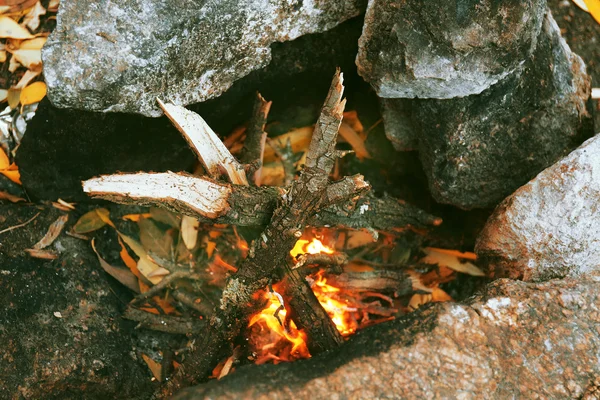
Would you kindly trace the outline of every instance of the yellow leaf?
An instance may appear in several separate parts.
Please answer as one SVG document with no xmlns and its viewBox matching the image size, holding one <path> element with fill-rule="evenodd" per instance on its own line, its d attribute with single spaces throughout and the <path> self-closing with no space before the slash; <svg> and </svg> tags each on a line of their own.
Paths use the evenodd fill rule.
<svg viewBox="0 0 600 400">
<path fill-rule="evenodd" d="M 22 90 L 20 96 L 20 102 L 23 106 L 40 102 L 45 96 L 46 94 L 46 83 L 39 81 L 33 83 Z"/>
<path fill-rule="evenodd" d="M 441 249 L 431 248 L 423 248 L 423 252 L 427 255 L 420 262 L 431 264 L 437 264 L 441 266 L 445 266 L 456 271 L 468 274 L 474 276 L 485 276 L 484 272 L 470 262 L 462 262 L 454 255 L 438 251 Z"/>
<path fill-rule="evenodd" d="M 456 250 L 448 249 L 437 248 L 431 247 L 426 248 L 433 251 L 434 251 L 438 253 L 441 253 L 460 258 L 467 259 L 472 261 L 476 261 L 477 257 L 475 253 L 469 252 L 461 252 Z"/>
<path fill-rule="evenodd" d="M 196 246 L 198 235 L 199 221 L 195 218 L 188 216 L 183 216 L 181 223 L 181 230 L 180 230 L 183 241 L 187 249 L 190 250 Z"/>
<path fill-rule="evenodd" d="M 152 214 L 148 213 L 143 213 L 141 214 L 129 214 L 122 216 L 122 219 L 128 221 L 136 222 L 140 220 L 142 218 L 150 218 Z"/>
<path fill-rule="evenodd" d="M 156 380 L 161 381 L 162 381 L 162 368 L 161 364 L 155 361 L 151 358 L 145 354 L 142 353 L 142 357 L 144 361 L 145 361 L 153 375 Z"/>
<path fill-rule="evenodd" d="M 46 9 L 42 6 L 40 1 L 37 1 L 33 7 L 29 11 L 23 20 L 23 22 L 30 30 L 35 31 L 39 27 L 40 23 L 40 16 L 46 14 Z"/>
<path fill-rule="evenodd" d="M 108 225 L 116 229 L 115 225 L 114 224 L 110 219 L 110 212 L 108 209 L 104 208 L 100 208 L 95 210 L 98 214 L 101 219 Z M 120 236 L 120 232 L 117 231 L 117 232 Z"/>
<path fill-rule="evenodd" d="M 153 273 L 160 268 L 159 266 L 146 257 L 138 259 L 137 268 L 144 277 L 146 279 L 155 285 L 159 283 L 163 278 L 162 274 L 158 276 L 153 276 Z"/>
<path fill-rule="evenodd" d="M 22 50 L 20 49 L 12 52 L 13 58 L 17 61 L 22 65 L 28 69 L 35 69 L 39 68 L 42 64 L 41 55 L 41 50 L 30 50 L 26 49 Z"/>
<path fill-rule="evenodd" d="M 313 131 L 313 126 L 308 126 L 292 130 L 285 134 L 276 137 L 270 140 L 265 147 L 263 159 L 263 163 L 274 162 L 277 158 L 273 146 L 284 149 L 289 139 L 291 146 L 293 152 L 296 153 L 307 150 L 311 140 Z"/>
<path fill-rule="evenodd" d="M 22 50 L 41 50 L 45 43 L 46 43 L 47 39 L 46 37 L 38 37 L 31 39 L 22 41 L 17 49 Z"/>
<path fill-rule="evenodd" d="M 594 18 L 599 24 L 600 22 L 600 0 L 584 0 L 589 12 Z"/>
<path fill-rule="evenodd" d="M 2 147 L 0 147 L 0 170 L 4 170 L 9 168 L 10 163 L 9 159 L 7 155 Z"/>
<path fill-rule="evenodd" d="M 0 171 L 0 173 L 4 175 L 9 179 L 15 183 L 21 185 L 20 174 L 18 170 L 13 170 L 10 169 L 6 170 Z"/>
<path fill-rule="evenodd" d="M 84 214 L 77 222 L 73 227 L 73 231 L 79 234 L 89 233 L 99 229 L 106 225 L 106 223 L 100 216 L 97 210 L 93 210 Z"/>
<path fill-rule="evenodd" d="M 0 38 L 26 39 L 33 38 L 33 35 L 26 29 L 22 27 L 15 21 L 8 17 L 4 16 L 0 18 Z"/>
<path fill-rule="evenodd" d="M 349 143 L 354 151 L 358 159 L 362 161 L 366 158 L 371 158 L 370 154 L 366 148 L 364 139 L 360 137 L 358 133 L 347 124 L 343 122 L 340 126 L 339 131 L 339 135 Z"/>
<path fill-rule="evenodd" d="M 20 101 L 20 94 L 21 90 L 12 88 L 10 88 L 7 94 L 7 98 L 8 104 L 11 109 L 13 109 L 17 107 Z"/>
<path fill-rule="evenodd" d="M 6 50 L 0 50 L 0 62 L 2 63 L 6 62 L 7 58 L 7 54 Z"/>
</svg>

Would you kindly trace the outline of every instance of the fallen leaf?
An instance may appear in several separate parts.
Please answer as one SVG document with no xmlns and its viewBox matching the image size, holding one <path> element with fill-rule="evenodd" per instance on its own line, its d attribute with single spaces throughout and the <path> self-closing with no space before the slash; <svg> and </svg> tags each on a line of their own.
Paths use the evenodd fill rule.
<svg viewBox="0 0 600 400">
<path fill-rule="evenodd" d="M 18 169 L 12 167 L 16 165 L 15 164 L 11 164 L 8 169 L 4 170 L 1 170 L 0 173 L 4 175 L 13 182 L 18 184 L 21 185 L 20 174 L 18 170 Z"/>
<path fill-rule="evenodd" d="M 122 216 L 122 219 L 128 221 L 136 222 L 140 220 L 142 218 L 150 218 L 152 214 L 148 213 L 143 213 L 141 214 L 129 214 Z"/>
<path fill-rule="evenodd" d="M 47 37 L 37 37 L 35 38 L 21 41 L 18 47 L 19 50 L 41 50 L 42 48 L 45 44 L 47 40 Z"/>
<path fill-rule="evenodd" d="M 63 229 L 65 224 L 68 221 L 69 215 L 67 214 L 62 215 L 50 225 L 47 232 L 41 240 L 33 246 L 33 249 L 40 250 L 45 248 L 51 245 L 61 233 Z"/>
<path fill-rule="evenodd" d="M 22 65 L 28 69 L 37 69 L 42 65 L 41 52 L 40 50 L 19 49 L 12 52 L 12 58 L 19 62 Z"/>
<path fill-rule="evenodd" d="M 3 170 L 8 168 L 10 164 L 10 161 L 6 153 L 2 147 L 0 147 L 0 170 Z"/>
<path fill-rule="evenodd" d="M 138 279 L 139 288 L 141 293 L 144 293 L 148 291 L 150 287 L 149 285 L 145 283 L 144 278 L 141 274 L 137 267 L 137 263 L 129 253 L 122 240 L 119 235 L 118 240 L 121 247 L 120 256 L 125 264 Z"/>
<path fill-rule="evenodd" d="M 53 260 L 59 257 L 56 253 L 47 250 L 31 249 L 25 249 L 26 252 L 32 257 L 42 259 Z"/>
<path fill-rule="evenodd" d="M 161 381 L 162 381 L 162 368 L 161 364 L 155 361 L 151 358 L 145 354 L 142 353 L 142 357 L 144 361 L 145 361 L 153 375 L 156 380 Z"/>
<path fill-rule="evenodd" d="M 52 202 L 53 207 L 54 207 L 60 210 L 68 212 L 72 211 L 76 209 L 74 205 L 76 203 L 69 203 L 59 198 L 56 202 Z"/>
<path fill-rule="evenodd" d="M 55 311 L 57 312 L 53 312 L 53 315 L 57 318 L 62 318 L 62 316 L 61 312 Z"/>
<path fill-rule="evenodd" d="M 200 224 L 197 219 L 189 216 L 182 216 L 181 227 L 180 231 L 183 241 L 185 245 L 188 250 L 194 249 L 197 243 L 198 233 L 198 229 Z"/>
<path fill-rule="evenodd" d="M 7 101 L 8 91 L 4 89 L 0 89 L 0 102 Z M 0 60 L 0 63 L 4 61 Z"/>
<path fill-rule="evenodd" d="M 358 159 L 362 161 L 366 158 L 371 158 L 370 154 L 366 148 L 365 144 L 364 139 L 360 137 L 356 131 L 346 123 L 342 122 L 339 129 L 339 135 L 349 143 L 354 151 Z"/>
<path fill-rule="evenodd" d="M 164 268 L 159 266 L 158 268 L 148 274 L 148 278 L 161 277 L 163 277 L 169 274 L 171 272 L 170 271 Z"/>
<path fill-rule="evenodd" d="M 140 231 L 140 241 L 146 250 L 151 252 L 161 258 L 166 259 L 170 259 L 172 254 L 173 242 L 173 236 L 167 231 L 163 231 L 150 219 L 139 219 L 138 224 Z"/>
<path fill-rule="evenodd" d="M 14 57 L 10 57 L 9 62 L 9 72 L 14 73 L 17 69 L 21 67 L 21 65 Z"/>
<path fill-rule="evenodd" d="M 46 9 L 42 6 L 40 1 L 35 3 L 35 4 L 25 16 L 22 23 L 24 23 L 31 31 L 35 31 L 39 27 L 40 21 L 40 16 L 46 14 Z"/>
<path fill-rule="evenodd" d="M 15 109 L 18 105 L 20 101 L 20 96 L 21 90 L 19 89 L 9 88 L 7 94 L 7 99 L 8 105 L 11 109 Z"/>
<path fill-rule="evenodd" d="M 468 274 L 474 276 L 485 276 L 484 272 L 472 263 L 468 262 L 461 262 L 457 256 L 438 251 L 440 249 L 430 248 L 424 248 L 423 251 L 426 255 L 420 262 L 431 264 L 437 264 L 441 266 L 445 266 L 456 271 Z"/>
<path fill-rule="evenodd" d="M 97 256 L 101 266 L 106 272 L 122 284 L 130 289 L 136 293 L 140 293 L 139 285 L 138 284 L 138 280 L 132 272 L 128 269 L 115 267 L 109 264 L 100 256 L 95 247 L 95 238 L 91 242 L 93 250 Z"/>
<path fill-rule="evenodd" d="M 476 261 L 477 257 L 475 253 L 471 252 L 461 252 L 456 250 L 448 249 L 437 248 L 431 247 L 426 248 L 433 251 L 434 251 L 438 253 L 446 254 L 452 256 L 473 261 Z"/>
<path fill-rule="evenodd" d="M 586 4 L 585 4 L 584 0 L 572 0 L 575 4 L 583 10 L 587 12 L 589 12 L 589 9 L 588 9 Z"/>
<path fill-rule="evenodd" d="M 55 12 L 58 11 L 59 4 L 60 0 L 50 0 L 49 5 L 48 3 L 47 11 L 51 12 Z"/>
<path fill-rule="evenodd" d="M 343 122 L 351 127 L 364 141 L 366 137 L 364 130 L 364 127 L 358 117 L 358 113 L 354 110 L 350 110 L 352 111 L 347 111 L 343 113 Z"/>
<path fill-rule="evenodd" d="M 584 1 L 587 6 L 589 12 L 599 24 L 600 22 L 600 0 L 584 0 Z"/>
<path fill-rule="evenodd" d="M 43 82 L 39 81 L 35 82 L 21 90 L 20 97 L 20 102 L 22 106 L 37 103 L 43 99 L 46 95 L 47 91 L 46 84 Z"/>
<path fill-rule="evenodd" d="M 22 201 L 26 201 L 25 199 L 11 194 L 5 191 L 0 191 L 0 200 L 7 200 L 11 202 L 16 203 Z"/>
<path fill-rule="evenodd" d="M 293 130 L 287 133 L 271 139 L 265 147 L 263 161 L 265 163 L 276 161 L 277 158 L 273 146 L 276 146 L 280 148 L 284 148 L 288 140 L 290 140 L 291 147 L 293 152 L 296 153 L 307 150 L 311 140 L 314 128 L 311 125 Z"/>
<path fill-rule="evenodd" d="M 34 37 L 28 30 L 22 27 L 14 20 L 6 16 L 2 16 L 0 19 L 0 38 L 26 39 L 29 39 Z"/>
<path fill-rule="evenodd" d="M 101 217 L 100 213 L 105 211 L 98 211 L 101 210 L 109 211 L 105 209 L 95 209 L 86 213 L 81 217 L 79 219 L 73 228 L 73 231 L 79 234 L 87 233 L 95 231 L 101 228 L 106 225 L 106 221 Z"/>
<path fill-rule="evenodd" d="M 148 281 L 155 285 L 159 283 L 163 278 L 163 276 L 152 276 L 153 273 L 161 267 L 156 264 L 147 257 L 144 257 L 139 259 L 137 264 L 137 268 L 144 277 Z"/>
<path fill-rule="evenodd" d="M 180 224 L 181 217 L 176 214 L 164 209 L 156 207 L 151 207 L 149 211 L 150 217 L 155 220 L 170 226 L 174 228 L 179 228 Z"/>
</svg>

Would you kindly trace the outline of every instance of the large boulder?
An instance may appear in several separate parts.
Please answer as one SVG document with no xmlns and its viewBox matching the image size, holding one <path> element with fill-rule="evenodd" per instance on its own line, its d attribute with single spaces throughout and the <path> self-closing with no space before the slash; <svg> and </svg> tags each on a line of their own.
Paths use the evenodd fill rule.
<svg viewBox="0 0 600 400">
<path fill-rule="evenodd" d="M 597 389 L 593 382 L 599 376 L 600 320 L 600 278 L 578 280 L 572 279 L 535 284 L 508 280 L 499 280 L 489 285 L 483 294 L 472 299 L 465 304 L 441 303 L 407 317 L 372 327 L 357 334 L 338 350 L 309 359 L 288 364 L 251 366 L 241 368 L 225 378 L 182 391 L 175 399 L 182 400 L 254 398 L 259 399 L 329 399 L 334 398 L 367 399 L 398 398 L 411 399 L 448 398 L 466 399 L 471 398 L 581 398 Z"/>
<path fill-rule="evenodd" d="M 595 136 L 565 158 L 542 172 L 499 205 L 486 224 L 476 244 L 476 251 L 480 259 L 480 265 L 488 270 L 488 274 L 495 277 L 507 277 L 536 281 L 565 276 L 576 276 L 587 273 L 600 271 L 600 215 L 599 211 L 600 189 L 600 136 Z"/>
<path fill-rule="evenodd" d="M 593 134 L 592 106 L 589 100 L 591 83 L 584 64 L 580 57 L 573 53 L 560 35 L 560 30 L 549 11 L 545 19 L 535 52 L 519 69 L 482 93 L 462 98 L 447 100 L 425 99 L 421 100 L 385 99 L 383 118 L 387 115 L 386 130 L 390 124 L 390 113 L 401 119 L 406 115 L 412 115 L 412 133 L 408 124 L 403 125 L 399 133 L 388 129 L 388 136 L 399 145 L 411 144 L 410 134 L 418 141 L 418 149 L 432 194 L 437 201 L 465 209 L 493 207 L 519 187 Z"/>
<path fill-rule="evenodd" d="M 43 50 L 44 71 L 50 100 L 58 107 L 83 109 L 94 111 L 114 111 L 140 113 L 149 116 L 162 115 L 155 103 L 157 96 L 174 103 L 183 105 L 203 101 L 218 96 L 230 87 L 233 82 L 254 70 L 264 67 L 271 61 L 271 43 L 291 40 L 305 34 L 325 31 L 365 10 L 363 0 L 335 2 L 316 0 L 271 0 L 259 2 L 248 0 L 203 1 L 183 0 L 108 0 L 101 2 L 90 0 L 79 1 L 64 0 L 59 10 L 57 26 Z"/>
<path fill-rule="evenodd" d="M 480 93 L 515 71 L 533 53 L 541 28 L 546 0 L 459 0 L 455 1 L 389 0 L 370 0 L 356 60 L 360 75 L 374 87 L 380 97 L 391 98 L 448 98 L 461 97 Z"/>
</svg>

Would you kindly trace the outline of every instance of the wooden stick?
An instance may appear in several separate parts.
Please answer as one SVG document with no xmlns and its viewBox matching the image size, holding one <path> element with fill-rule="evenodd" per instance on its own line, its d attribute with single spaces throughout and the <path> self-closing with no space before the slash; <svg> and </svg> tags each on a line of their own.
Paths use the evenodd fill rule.
<svg viewBox="0 0 600 400">
<path fill-rule="evenodd" d="M 246 137 L 240 158 L 242 163 L 250 165 L 253 169 L 250 173 L 251 179 L 249 180 L 257 186 L 261 186 L 261 171 L 267 134 L 264 130 L 272 103 L 266 101 L 257 91 L 252 117 L 246 130 Z"/>
<path fill-rule="evenodd" d="M 124 318 L 134 321 L 139 322 L 138 327 L 164 332 L 178 334 L 187 334 L 198 333 L 205 329 L 206 322 L 201 320 L 167 315 L 157 315 L 131 307 L 127 307 L 123 315 Z"/>
<path fill-rule="evenodd" d="M 207 171 L 213 178 L 217 179 L 224 170 L 231 182 L 245 185 L 248 183 L 245 172 L 241 164 L 236 160 L 211 128 L 199 115 L 180 106 L 168 103 L 164 103 L 157 97 L 157 101 L 167 117 L 172 121 L 175 126 L 182 134 L 197 155 Z"/>
</svg>

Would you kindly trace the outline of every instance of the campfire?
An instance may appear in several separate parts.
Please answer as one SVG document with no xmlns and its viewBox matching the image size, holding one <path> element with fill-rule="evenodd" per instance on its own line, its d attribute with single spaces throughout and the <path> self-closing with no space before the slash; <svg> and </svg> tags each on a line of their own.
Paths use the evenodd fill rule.
<svg viewBox="0 0 600 400">
<path fill-rule="evenodd" d="M 179 106 L 158 102 L 201 160 L 197 175 L 167 172 L 107 175 L 84 181 L 84 190 L 93 196 L 124 203 L 155 205 L 148 214 L 129 215 L 124 218 L 138 222 L 140 242 L 122 232 L 104 211 L 87 217 L 115 227 L 122 245 L 122 259 L 131 270 L 129 274 L 101 262 L 106 271 L 139 293 L 125 313 L 125 317 L 140 322 L 140 326 L 176 333 L 200 332 L 182 359 L 183 365 L 165 387 L 165 393 L 207 377 L 220 378 L 232 372 L 236 365 L 251 362 L 258 364 L 287 362 L 307 358 L 336 347 L 356 331 L 377 323 L 389 321 L 428 302 L 452 300 L 439 285 L 454 279 L 458 272 L 483 275 L 471 262 L 475 255 L 424 247 L 422 243 L 426 230 L 440 224 L 441 220 L 389 195 L 378 197 L 368 193 L 370 187 L 361 175 L 343 177 L 337 160 L 350 152 L 336 149 L 338 128 L 345 142 L 364 158 L 369 156 L 360 136 L 363 128 L 355 113 L 344 114 L 342 75 L 337 72 L 311 138 L 307 141 L 305 129 L 268 143 L 273 152 L 266 156 L 267 139 L 264 129 L 270 106 L 259 94 L 248 128 L 235 131 L 223 143 L 199 116 Z M 158 380 L 164 379 L 171 366 L 146 360 Z M 245 226 L 256 231 L 247 241 L 238 230 Z M 137 262 L 127 255 L 125 244 L 138 256 Z M 80 220 L 83 229 L 101 224 Z M 263 182 L 278 182 L 280 188 L 265 186 Z M 245 163 L 241 165 L 230 151 Z M 345 114 L 348 121 L 340 125 Z"/>
</svg>

